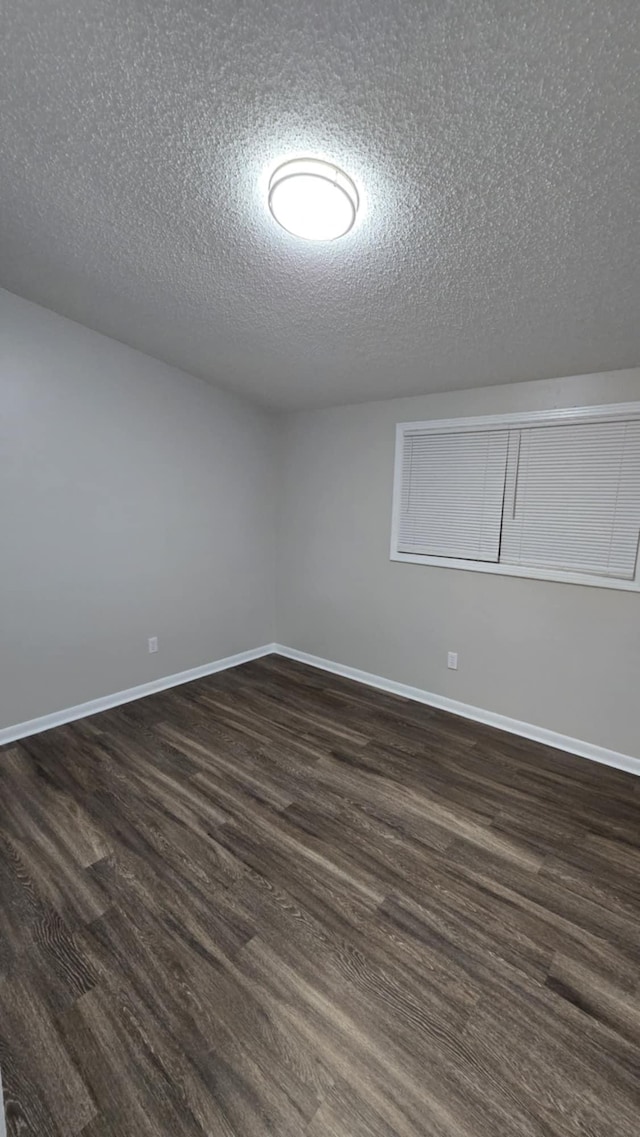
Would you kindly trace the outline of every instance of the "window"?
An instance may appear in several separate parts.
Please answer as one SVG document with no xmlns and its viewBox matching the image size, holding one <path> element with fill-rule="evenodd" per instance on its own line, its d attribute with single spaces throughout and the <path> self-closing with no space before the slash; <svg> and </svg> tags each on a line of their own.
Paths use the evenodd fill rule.
<svg viewBox="0 0 640 1137">
<path fill-rule="evenodd" d="M 638 550 L 640 534 L 640 404 L 468 419 L 399 424 L 397 428 L 391 555 L 396 560 L 639 590 Z"/>
</svg>

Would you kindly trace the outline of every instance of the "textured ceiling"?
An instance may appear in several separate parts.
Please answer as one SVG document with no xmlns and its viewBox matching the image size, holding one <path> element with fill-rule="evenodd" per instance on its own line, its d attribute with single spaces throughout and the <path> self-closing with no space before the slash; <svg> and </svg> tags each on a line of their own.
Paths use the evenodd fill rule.
<svg viewBox="0 0 640 1137">
<path fill-rule="evenodd" d="M 318 405 L 632 366 L 640 363 L 640 265 L 637 222 L 640 179 L 640 4 L 635 0 L 152 0 L 5 0 L 0 51 L 0 285 L 212 381 L 278 406 Z M 335 244 L 308 245 L 277 228 L 266 208 L 267 178 L 279 160 L 298 154 L 330 156 L 355 178 L 365 201 L 355 230 Z"/>
</svg>

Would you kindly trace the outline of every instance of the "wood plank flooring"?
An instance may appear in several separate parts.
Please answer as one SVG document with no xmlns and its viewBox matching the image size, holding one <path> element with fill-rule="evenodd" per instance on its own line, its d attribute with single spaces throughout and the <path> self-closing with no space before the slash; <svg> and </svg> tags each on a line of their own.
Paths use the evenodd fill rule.
<svg viewBox="0 0 640 1137">
<path fill-rule="evenodd" d="M 9 1137 L 267 1137 L 637 1137 L 640 1127 L 640 780 L 273 656 L 17 743 L 0 753 L 0 1055 Z"/>
</svg>

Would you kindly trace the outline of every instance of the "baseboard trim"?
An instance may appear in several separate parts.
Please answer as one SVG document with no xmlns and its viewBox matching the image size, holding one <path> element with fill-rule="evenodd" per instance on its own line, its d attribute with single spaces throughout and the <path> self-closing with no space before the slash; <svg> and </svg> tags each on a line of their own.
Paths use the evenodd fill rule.
<svg viewBox="0 0 640 1137">
<path fill-rule="evenodd" d="M 257 648 L 230 656 L 190 669 L 21 723 L 0 730 L 0 746 L 92 715 L 162 691 L 271 654 L 276 654 L 384 691 L 452 713 L 584 758 L 640 776 L 640 759 L 471 705 L 330 660 L 277 643 L 270 643 Z"/>
<path fill-rule="evenodd" d="M 276 644 L 267 644 L 257 648 L 242 652 L 187 670 L 77 705 L 69 708 L 14 725 L 0 730 L 0 746 L 6 745 L 18 740 L 89 716 L 182 684 L 228 669 L 273 653 L 276 648 Z"/>
<path fill-rule="evenodd" d="M 272 648 L 276 654 L 343 677 L 458 715 L 584 758 L 640 776 L 640 759 L 602 747 L 525 722 L 398 682 L 276 643 Z"/>
</svg>

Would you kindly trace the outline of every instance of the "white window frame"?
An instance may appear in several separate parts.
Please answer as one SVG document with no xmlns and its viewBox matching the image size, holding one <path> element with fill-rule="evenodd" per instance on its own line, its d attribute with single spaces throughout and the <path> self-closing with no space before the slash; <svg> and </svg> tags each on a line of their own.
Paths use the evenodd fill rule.
<svg viewBox="0 0 640 1137">
<path fill-rule="evenodd" d="M 575 572 L 516 565 L 500 562 L 480 561 L 398 552 L 404 438 L 407 433 L 418 431 L 432 434 L 502 429 L 510 430 L 535 426 L 566 425 L 617 421 L 640 417 L 640 401 L 600 406 L 580 407 L 486 416 L 398 423 L 396 427 L 395 459 L 394 466 L 390 559 L 394 561 L 541 580 L 545 580 L 627 591 L 640 591 L 640 554 L 636 563 L 636 575 L 632 581 Z"/>
</svg>

